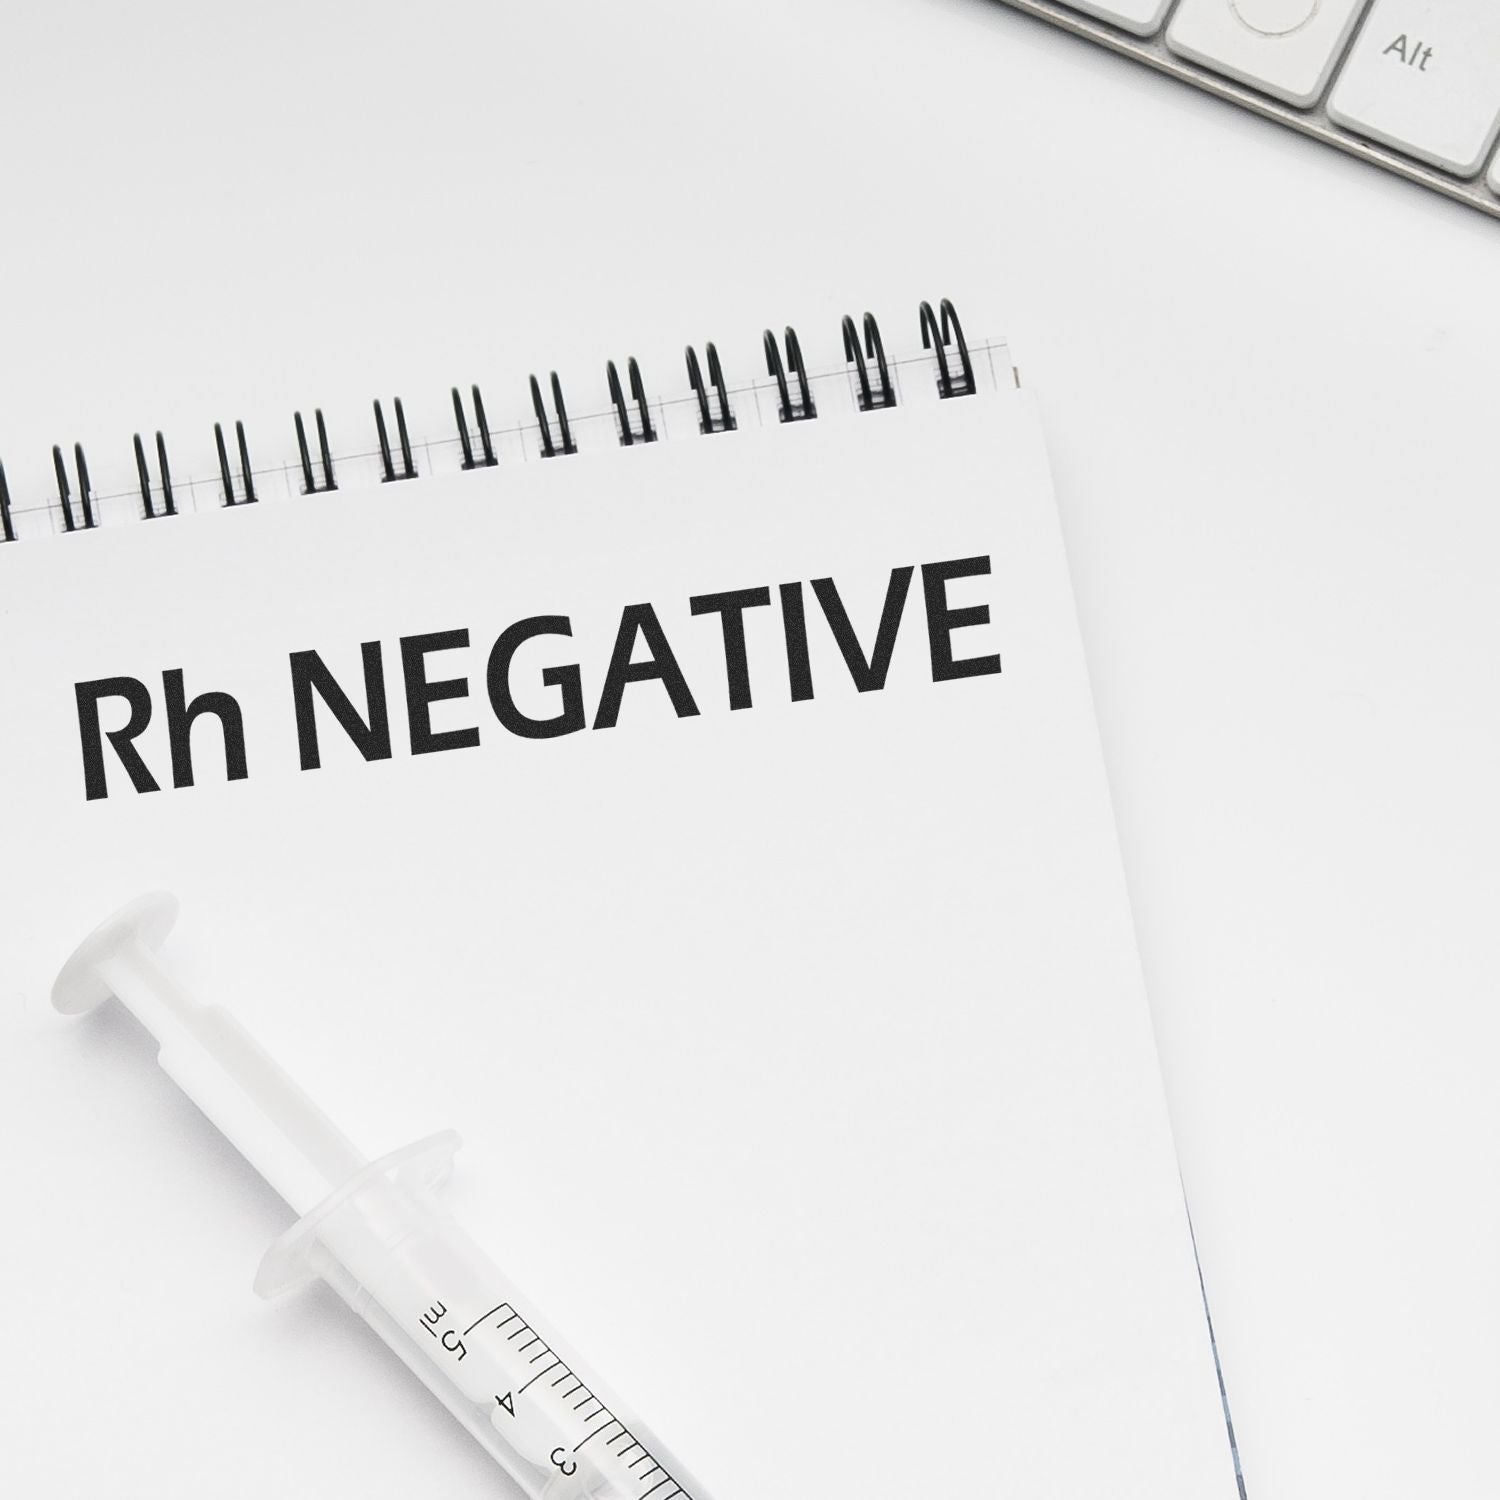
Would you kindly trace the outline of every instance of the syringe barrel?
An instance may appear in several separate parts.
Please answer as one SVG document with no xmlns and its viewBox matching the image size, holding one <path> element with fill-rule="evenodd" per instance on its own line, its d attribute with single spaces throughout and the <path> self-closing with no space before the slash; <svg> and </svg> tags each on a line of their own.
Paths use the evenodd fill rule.
<svg viewBox="0 0 1500 1500">
<path fill-rule="evenodd" d="M 273 1247 L 256 1286 L 269 1295 L 300 1272 L 321 1277 L 367 1322 L 533 1500 L 701 1500 L 702 1494 L 634 1416 L 627 1413 L 435 1199 L 419 1149 L 405 1161 L 388 1158 L 368 1168 Z M 454 1137 L 427 1142 L 428 1155 L 452 1151 Z"/>
</svg>

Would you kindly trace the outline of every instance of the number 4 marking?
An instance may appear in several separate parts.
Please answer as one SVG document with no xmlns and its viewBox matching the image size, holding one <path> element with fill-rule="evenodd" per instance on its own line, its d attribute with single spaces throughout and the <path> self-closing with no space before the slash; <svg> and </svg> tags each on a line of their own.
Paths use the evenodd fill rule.
<svg viewBox="0 0 1500 1500">
<path fill-rule="evenodd" d="M 506 1411 L 514 1418 L 515 1412 L 512 1393 L 508 1392 L 503 1396 L 496 1396 L 497 1404 Z"/>
</svg>

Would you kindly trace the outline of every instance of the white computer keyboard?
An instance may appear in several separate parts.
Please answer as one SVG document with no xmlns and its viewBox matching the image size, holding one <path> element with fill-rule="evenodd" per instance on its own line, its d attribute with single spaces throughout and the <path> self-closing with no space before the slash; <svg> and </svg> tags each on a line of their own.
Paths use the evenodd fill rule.
<svg viewBox="0 0 1500 1500">
<path fill-rule="evenodd" d="M 1001 0 L 1006 4 L 1070 30 L 1469 204 L 1500 218 L 1500 0 Z"/>
</svg>

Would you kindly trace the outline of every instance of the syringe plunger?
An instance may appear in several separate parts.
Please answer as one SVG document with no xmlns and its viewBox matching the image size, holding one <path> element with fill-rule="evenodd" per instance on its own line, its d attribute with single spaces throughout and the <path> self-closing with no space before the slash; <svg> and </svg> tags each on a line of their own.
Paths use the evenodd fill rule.
<svg viewBox="0 0 1500 1500">
<path fill-rule="evenodd" d="M 534 1500 L 686 1500 L 690 1482 L 644 1427 L 618 1404 L 439 1205 L 433 1192 L 447 1176 L 460 1138 L 448 1130 L 370 1162 L 226 1010 L 196 1002 L 162 966 L 155 951 L 171 930 L 179 908 L 174 896 L 156 892 L 129 903 L 97 928 L 67 961 L 52 989 L 56 1008 L 76 1015 L 116 995 L 158 1040 L 160 1065 L 301 1217 L 264 1256 L 254 1287 L 266 1297 L 321 1276 L 369 1323 Z"/>
</svg>

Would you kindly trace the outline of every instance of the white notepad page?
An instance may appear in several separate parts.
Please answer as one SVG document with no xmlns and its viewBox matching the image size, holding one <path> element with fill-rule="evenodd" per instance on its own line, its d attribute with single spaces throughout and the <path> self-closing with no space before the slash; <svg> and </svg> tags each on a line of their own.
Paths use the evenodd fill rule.
<svg viewBox="0 0 1500 1500">
<path fill-rule="evenodd" d="M 248 1283 L 287 1212 L 151 1064 L 150 1049 L 116 1007 L 66 1022 L 45 1001 L 56 966 L 92 923 L 137 891 L 165 886 L 184 904 L 164 957 L 202 998 L 223 1000 L 372 1156 L 448 1124 L 467 1138 L 449 1194 L 454 1210 L 525 1292 L 720 1500 L 794 1494 L 904 1500 L 910 1495 L 1195 1500 L 1234 1494 L 1233 1474 L 1036 413 L 1028 393 L 1003 392 L 681 440 L 23 542 L 0 551 L 4 686 L 0 1154 L 12 1205 L 0 1448 L 50 1455 L 29 1482 L 31 1500 L 121 1491 L 175 1497 L 509 1495 L 480 1449 L 331 1295 L 262 1305 Z M 302 769 L 289 657 L 312 650 L 365 718 L 364 643 L 379 641 L 392 753 L 368 762 L 317 698 L 318 769 Z M 107 796 L 87 798 L 75 684 L 124 676 L 144 684 L 154 713 L 134 745 L 161 790 L 142 795 L 104 741 Z M 568 705 L 542 669 L 577 664 L 584 729 L 530 738 L 501 727 L 486 690 L 490 648 L 508 625 L 566 615 L 571 632 L 528 639 L 506 673 L 517 713 L 546 721 Z M 650 603 L 696 713 L 656 678 L 623 683 L 614 727 L 595 723 L 624 608 Z M 193 786 L 174 786 L 162 673 L 181 670 L 184 694 L 232 693 L 243 719 L 246 776 L 228 781 L 220 720 L 202 714 L 190 732 Z M 883 687 L 857 692 L 811 580 L 831 579 L 865 655 L 898 567 L 912 570 Z M 692 597 L 767 589 L 742 615 L 750 705 L 732 710 L 723 612 L 691 613 Z M 422 681 L 466 683 L 427 702 L 427 733 L 479 741 L 413 755 L 401 640 L 428 636 L 409 651 Z M 794 701 L 781 584 L 801 582 L 812 694 Z M 998 654 L 1000 669 L 950 675 L 943 652 L 962 662 Z M 102 729 L 124 724 L 125 700 L 104 699 Z"/>
</svg>

